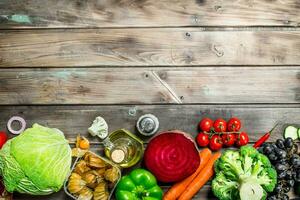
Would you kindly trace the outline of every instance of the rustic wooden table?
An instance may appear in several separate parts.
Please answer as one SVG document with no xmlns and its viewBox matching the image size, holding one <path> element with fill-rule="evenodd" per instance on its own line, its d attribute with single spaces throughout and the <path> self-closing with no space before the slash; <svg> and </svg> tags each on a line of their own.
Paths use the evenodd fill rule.
<svg viewBox="0 0 300 200">
<path fill-rule="evenodd" d="M 145 113 L 152 113 L 159 117 L 161 125 L 160 130 L 179 129 L 197 135 L 196 123 L 204 116 L 215 118 L 237 116 L 243 120 L 244 130 L 248 132 L 252 143 L 280 120 L 280 126 L 271 137 L 270 141 L 274 141 L 282 136 L 283 127 L 289 123 L 300 123 L 300 2 L 296 0 L 238 0 L 209 1 L 203 0 L 161 1 L 139 0 L 52 0 L 0 0 L 0 129 L 5 128 L 7 120 L 14 115 L 20 115 L 26 119 L 29 126 L 36 122 L 63 130 L 69 140 L 73 143 L 78 133 L 88 136 L 87 128 L 96 116 L 101 115 L 108 121 L 110 131 L 123 128 L 136 132 L 134 126 L 139 116 Z M 32 199 L 49 200 L 69 199 L 62 191 L 49 196 L 37 197 L 15 194 L 14 199 L 19 200 Z M 214 199 L 208 183 L 197 195 L 194 199 Z M 102 148 L 99 140 L 89 137 L 94 151 L 101 154 Z M 290 194 L 291 198 L 296 198 L 294 194 Z"/>
</svg>

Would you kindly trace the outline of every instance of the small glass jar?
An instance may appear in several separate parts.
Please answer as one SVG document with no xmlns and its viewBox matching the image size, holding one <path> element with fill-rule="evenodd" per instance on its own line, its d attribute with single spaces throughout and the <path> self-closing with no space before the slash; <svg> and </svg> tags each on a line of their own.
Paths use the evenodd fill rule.
<svg viewBox="0 0 300 200">
<path fill-rule="evenodd" d="M 118 165 L 123 168 L 127 168 L 132 166 L 136 164 L 142 158 L 144 150 L 143 143 L 143 141 L 133 134 L 127 130 L 123 129 L 122 129 L 115 131 L 103 140 L 103 143 L 105 147 L 105 155 L 111 160 Z"/>
</svg>

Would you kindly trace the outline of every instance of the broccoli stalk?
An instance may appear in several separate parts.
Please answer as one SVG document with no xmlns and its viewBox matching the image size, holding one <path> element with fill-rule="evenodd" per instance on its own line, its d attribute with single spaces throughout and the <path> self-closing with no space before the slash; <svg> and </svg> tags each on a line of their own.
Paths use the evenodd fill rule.
<svg viewBox="0 0 300 200">
<path fill-rule="evenodd" d="M 240 184 L 239 191 L 240 199 L 245 200 L 243 199 L 254 200 L 261 200 L 264 194 L 263 189 L 260 184 L 255 181 L 256 180 L 251 177 L 243 180 L 242 181 Z"/>
</svg>

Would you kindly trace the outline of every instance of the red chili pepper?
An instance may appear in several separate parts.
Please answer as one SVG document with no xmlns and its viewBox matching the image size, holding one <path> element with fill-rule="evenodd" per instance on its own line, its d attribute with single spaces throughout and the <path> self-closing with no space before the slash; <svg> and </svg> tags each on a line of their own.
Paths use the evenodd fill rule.
<svg viewBox="0 0 300 200">
<path fill-rule="evenodd" d="M 258 148 L 259 147 L 267 140 L 268 140 L 273 130 L 277 127 L 278 123 L 272 128 L 272 129 L 260 138 L 259 138 L 255 144 L 253 146 L 254 148 Z"/>
</svg>

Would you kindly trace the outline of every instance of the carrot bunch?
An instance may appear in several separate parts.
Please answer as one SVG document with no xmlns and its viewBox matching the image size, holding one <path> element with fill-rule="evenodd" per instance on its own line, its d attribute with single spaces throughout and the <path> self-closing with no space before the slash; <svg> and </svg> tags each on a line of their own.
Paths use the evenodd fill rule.
<svg viewBox="0 0 300 200">
<path fill-rule="evenodd" d="M 221 152 L 217 152 L 213 154 L 212 153 L 208 148 L 206 148 L 201 151 L 200 151 L 199 155 L 201 160 L 200 164 L 196 171 L 190 176 L 180 182 L 177 183 L 170 188 L 164 195 L 163 200 L 190 200 L 204 185 L 213 175 L 214 171 L 213 167 L 216 160 L 221 156 Z"/>
</svg>

